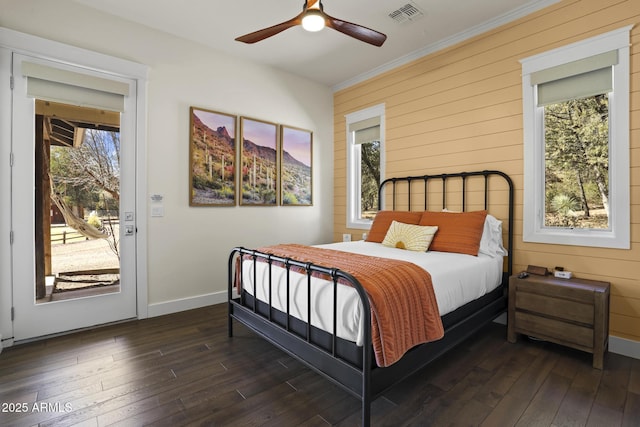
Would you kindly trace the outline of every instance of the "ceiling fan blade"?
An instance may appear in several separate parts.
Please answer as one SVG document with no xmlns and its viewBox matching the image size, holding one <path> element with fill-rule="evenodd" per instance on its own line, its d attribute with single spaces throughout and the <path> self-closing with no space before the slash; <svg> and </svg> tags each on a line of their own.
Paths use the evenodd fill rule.
<svg viewBox="0 0 640 427">
<path fill-rule="evenodd" d="M 387 37 L 385 34 L 363 26 L 338 19 L 330 16 L 323 12 L 327 20 L 327 26 L 354 38 L 367 43 L 380 47 L 385 41 Z"/>
<path fill-rule="evenodd" d="M 325 20 L 326 26 L 359 40 L 380 47 L 388 37 L 384 34 L 369 28 L 360 25 L 335 18 L 325 13 L 323 9 L 321 0 L 307 0 L 301 13 L 295 17 L 285 22 L 238 37 L 234 40 L 246 43 L 255 43 L 277 34 L 285 30 L 294 26 L 301 25 L 303 19 L 307 13 L 315 12 L 315 14 L 320 14 Z"/>
<path fill-rule="evenodd" d="M 287 21 L 277 24 L 273 26 L 256 31 L 236 38 L 235 40 L 246 43 L 252 44 L 260 41 L 277 34 L 287 29 L 297 25 L 300 25 L 304 14 L 304 12 Z"/>
</svg>

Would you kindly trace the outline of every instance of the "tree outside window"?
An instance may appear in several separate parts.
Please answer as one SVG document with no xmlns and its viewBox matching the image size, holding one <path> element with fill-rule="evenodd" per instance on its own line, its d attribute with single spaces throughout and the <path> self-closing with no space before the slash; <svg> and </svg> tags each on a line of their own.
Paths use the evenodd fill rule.
<svg viewBox="0 0 640 427">
<path fill-rule="evenodd" d="M 544 106 L 545 170 L 545 227 L 565 227 L 589 229 L 609 229 L 609 125 L 608 94 L 602 94 Z"/>
<path fill-rule="evenodd" d="M 373 219 L 378 209 L 378 193 L 380 181 L 380 141 L 376 140 L 360 144 L 361 166 L 361 189 L 360 193 L 361 211 L 361 219 Z"/>
<path fill-rule="evenodd" d="M 84 218 L 87 210 L 95 212 L 96 216 L 89 215 L 87 222 L 102 231 L 113 253 L 119 258 L 119 238 L 115 224 L 119 214 L 120 190 L 120 133 L 116 131 L 107 131 L 91 129 L 85 129 L 83 142 L 79 147 L 51 146 L 50 171 L 54 193 L 68 206 L 72 209 L 79 218 Z"/>
</svg>

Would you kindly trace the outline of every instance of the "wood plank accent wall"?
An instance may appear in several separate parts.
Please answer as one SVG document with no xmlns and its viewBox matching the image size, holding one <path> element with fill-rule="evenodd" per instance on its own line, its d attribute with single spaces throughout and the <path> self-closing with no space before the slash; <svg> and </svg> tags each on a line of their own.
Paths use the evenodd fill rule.
<svg viewBox="0 0 640 427">
<path fill-rule="evenodd" d="M 579 277 L 612 282 L 610 333 L 615 336 L 640 341 L 640 0 L 566 0 L 451 47 L 442 50 L 335 93 L 334 98 L 334 240 L 339 241 L 343 233 L 352 233 L 354 239 L 360 238 L 363 230 L 346 229 L 346 143 L 345 114 L 381 103 L 386 104 L 386 176 L 491 169 L 503 170 L 514 179 L 516 191 L 514 270 L 518 271 L 530 264 L 552 267 L 560 264 Z M 522 242 L 523 150 L 522 89 L 520 59 L 613 30 L 634 23 L 631 38 L 630 150 L 631 210 L 631 250 L 623 250 L 527 243 Z"/>
</svg>

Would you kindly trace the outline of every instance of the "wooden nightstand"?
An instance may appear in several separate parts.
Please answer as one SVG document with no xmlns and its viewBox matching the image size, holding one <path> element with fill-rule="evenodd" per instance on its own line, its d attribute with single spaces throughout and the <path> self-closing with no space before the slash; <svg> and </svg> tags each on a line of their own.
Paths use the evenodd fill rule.
<svg viewBox="0 0 640 427">
<path fill-rule="evenodd" d="M 608 346 L 610 284 L 606 282 L 574 278 L 564 279 L 547 276 L 530 275 L 524 278 L 510 277 L 509 284 L 508 323 L 508 342 L 515 342 L 519 333 L 592 353 L 594 368 L 602 369 L 604 356 Z"/>
</svg>

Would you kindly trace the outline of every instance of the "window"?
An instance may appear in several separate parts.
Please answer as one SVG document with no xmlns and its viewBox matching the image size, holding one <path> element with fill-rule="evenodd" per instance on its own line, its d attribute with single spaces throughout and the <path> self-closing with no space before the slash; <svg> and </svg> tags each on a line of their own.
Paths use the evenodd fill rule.
<svg viewBox="0 0 640 427">
<path fill-rule="evenodd" d="M 592 96 L 544 105 L 543 120 L 545 152 L 544 157 L 545 171 L 544 200 L 545 206 L 544 227 L 583 229 L 609 229 L 610 224 L 609 187 L 608 177 L 609 163 L 609 91 Z"/>
<path fill-rule="evenodd" d="M 631 26 L 522 60 L 523 78 L 524 148 L 524 178 L 523 241 L 530 242 L 617 248 L 630 248 L 629 163 L 629 35 Z"/>
<path fill-rule="evenodd" d="M 378 209 L 378 188 L 384 173 L 384 103 L 356 112 L 346 115 L 347 141 L 347 227 L 356 228 L 368 229 Z"/>
</svg>

